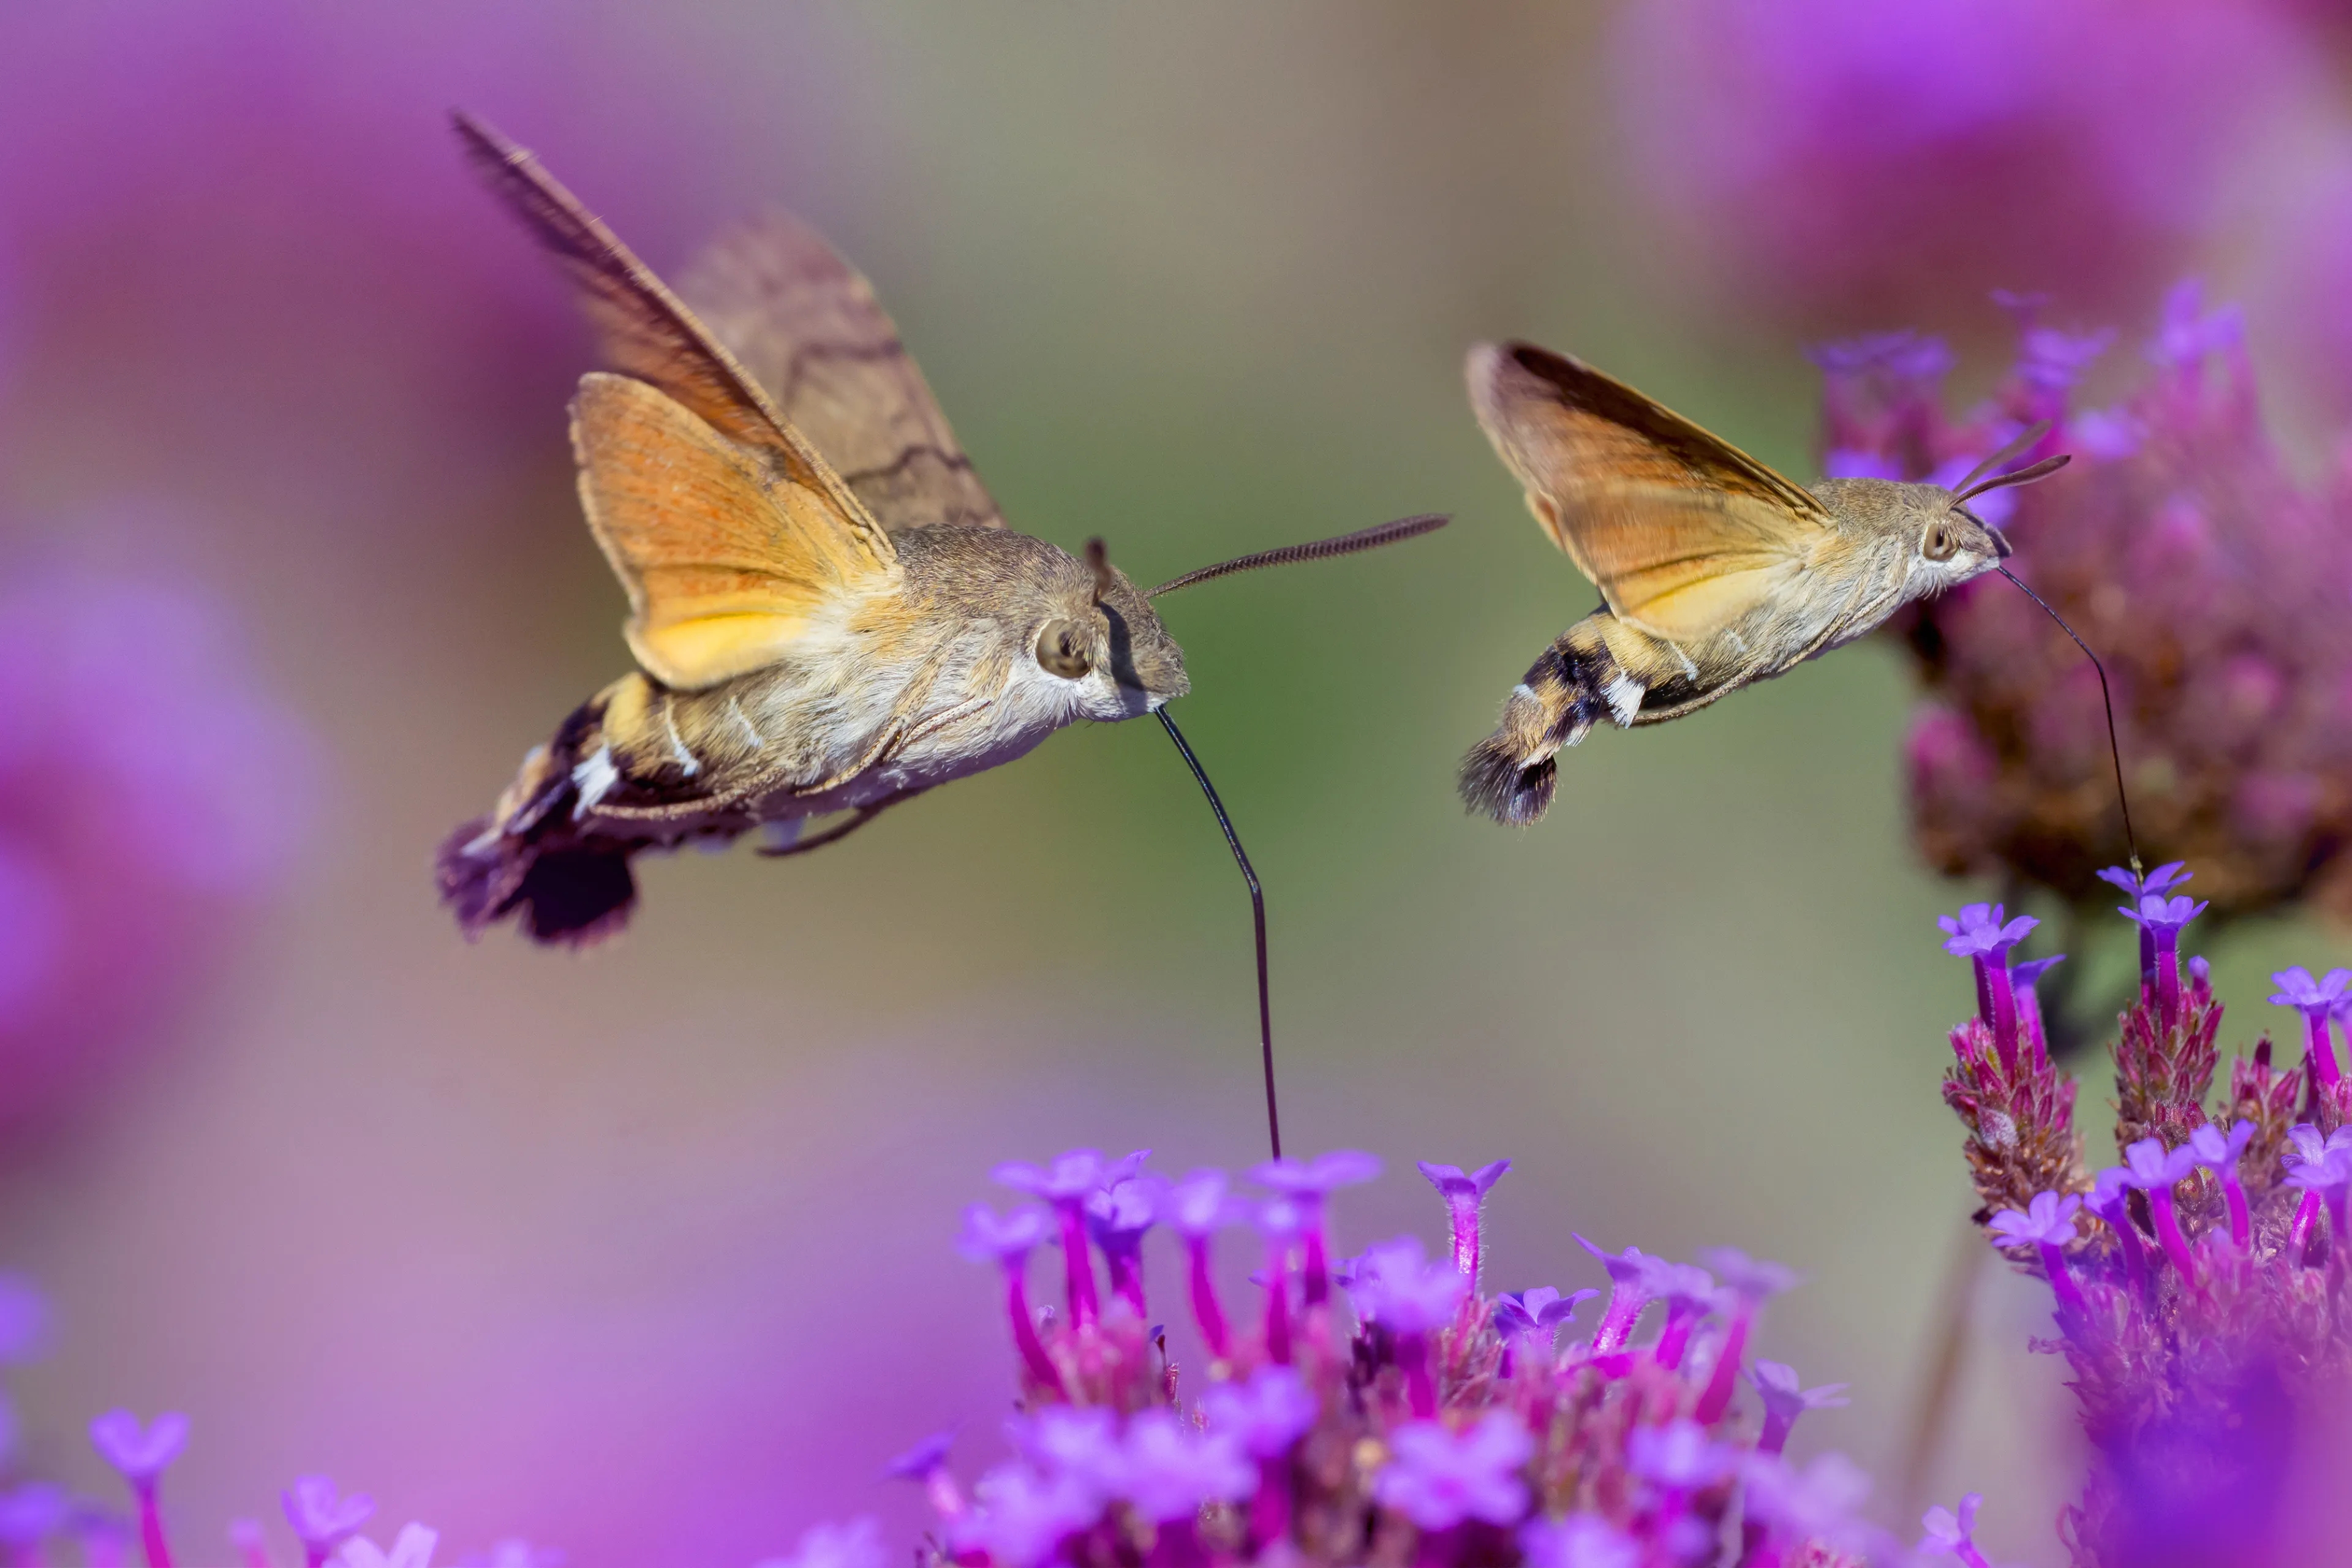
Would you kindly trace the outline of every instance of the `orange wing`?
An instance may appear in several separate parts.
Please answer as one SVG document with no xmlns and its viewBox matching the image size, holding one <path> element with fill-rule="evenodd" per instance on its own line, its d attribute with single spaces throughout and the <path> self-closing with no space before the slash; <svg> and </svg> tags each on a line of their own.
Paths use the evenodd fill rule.
<svg viewBox="0 0 2352 1568">
<path fill-rule="evenodd" d="M 789 216 L 774 215 L 722 236 L 686 273 L 679 290 L 711 332 L 765 390 L 788 421 L 813 441 L 885 528 L 891 531 L 938 524 L 1003 527 L 1003 519 L 869 283 L 812 229 Z"/>
<path fill-rule="evenodd" d="M 1622 384 L 1574 360 L 1522 343 L 1474 348 L 1466 369 L 1474 408 L 1500 457 L 1527 487 L 1529 507 L 1548 533 L 1599 587 L 1612 615 L 1638 628 L 1675 642 L 1697 641 L 1730 625 L 1793 580 L 1834 528 L 1828 514 L 1810 494 L 1758 461 Z"/>
</svg>

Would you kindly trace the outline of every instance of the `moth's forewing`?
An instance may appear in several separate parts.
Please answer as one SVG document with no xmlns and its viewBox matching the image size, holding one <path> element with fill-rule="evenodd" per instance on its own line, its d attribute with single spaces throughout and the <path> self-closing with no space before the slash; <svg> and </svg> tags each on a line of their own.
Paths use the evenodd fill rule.
<svg viewBox="0 0 2352 1568">
<path fill-rule="evenodd" d="M 824 496 L 879 566 L 894 560 L 887 536 L 817 450 L 785 421 L 758 384 L 680 301 L 611 231 L 540 166 L 530 152 L 461 113 L 455 126 L 476 167 L 493 192 L 524 222 L 576 285 L 611 368 L 657 388 L 728 438 L 762 455 L 786 479 Z"/>
<path fill-rule="evenodd" d="M 774 663 L 835 607 L 835 625 L 846 618 L 845 601 L 887 591 L 893 577 L 821 492 L 776 475 L 759 458 L 659 390 L 631 377 L 601 373 L 584 376 L 572 406 L 572 434 L 583 505 L 592 530 L 629 595 L 633 614 L 625 632 L 632 649 L 646 671 L 675 689 L 698 689 Z"/>
<path fill-rule="evenodd" d="M 1790 582 L 1834 529 L 1814 498 L 1761 463 L 1623 384 L 1575 361 L 1525 344 L 1483 345 L 1471 353 L 1468 374 L 1473 406 L 1499 455 L 1527 488 L 1529 506 L 1552 538 L 1599 587 L 1612 614 L 1628 624 L 1678 644 L 1700 639 L 1731 625 Z"/>
<path fill-rule="evenodd" d="M 1003 527 L 1003 518 L 867 281 L 814 231 L 788 216 L 773 215 L 722 236 L 683 275 L 678 291 L 709 331 L 766 391 L 784 417 L 821 451 L 885 529 L 892 531 L 940 524 Z"/>
</svg>

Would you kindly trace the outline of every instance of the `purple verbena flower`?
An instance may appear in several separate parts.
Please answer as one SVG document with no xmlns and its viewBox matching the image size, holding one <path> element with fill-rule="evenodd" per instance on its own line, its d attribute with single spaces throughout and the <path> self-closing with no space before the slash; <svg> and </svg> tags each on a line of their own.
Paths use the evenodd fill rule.
<svg viewBox="0 0 2352 1568">
<path fill-rule="evenodd" d="M 1117 1415 L 1105 1406 L 1054 1405 L 1007 1419 L 1006 1431 L 1017 1448 L 1045 1473 L 1077 1479 L 1097 1500 L 1114 1496 L 1121 1481 Z"/>
<path fill-rule="evenodd" d="M 1026 1205 L 1001 1217 L 985 1204 L 974 1204 L 966 1208 L 959 1250 L 971 1261 L 995 1261 L 1002 1267 L 1006 1296 L 1006 1310 L 1016 1347 L 1031 1377 L 1043 1387 L 1060 1390 L 1061 1375 L 1041 1341 L 1026 1296 L 1026 1260 L 1045 1237 L 1046 1222 L 1044 1211 Z"/>
<path fill-rule="evenodd" d="M 2306 1024 L 2307 1058 L 2319 1084 L 2332 1087 L 2340 1076 L 2328 1027 L 2333 1015 L 2346 1005 L 2347 987 L 2352 987 L 2352 970 L 2332 968 L 2323 979 L 2315 981 L 2307 969 L 2298 966 L 2272 974 L 2273 983 L 2281 989 L 2269 999 L 2273 1005 L 2295 1008 L 2303 1014 Z"/>
<path fill-rule="evenodd" d="M 1571 1321 L 1578 1308 L 1586 1300 L 1596 1298 L 1601 1292 L 1588 1288 L 1564 1297 L 1554 1289 L 1540 1287 L 1517 1292 L 1507 1292 L 1495 1299 L 1491 1320 L 1498 1331 L 1507 1336 L 1541 1335 L 1547 1344 L 1557 1327 Z"/>
<path fill-rule="evenodd" d="M 957 1433 L 951 1428 L 933 1434 L 887 1462 L 881 1473 L 887 1479 L 910 1480 L 921 1486 L 935 1513 L 944 1520 L 953 1520 L 963 1513 L 963 1497 L 947 1460 Z"/>
<path fill-rule="evenodd" d="M 1981 1493 L 1970 1493 L 1962 1498 L 1958 1514 L 1938 1505 L 1928 1509 L 1921 1520 L 1924 1534 L 1915 1550 L 1923 1555 L 1955 1555 L 1969 1568 L 1990 1568 L 1973 1540 L 1974 1522 L 1982 1500 Z"/>
<path fill-rule="evenodd" d="M 1156 1219 L 1165 1184 L 1153 1177 L 1134 1177 L 1093 1193 L 1086 1201 L 1087 1233 L 1103 1255 L 1109 1271 L 1113 1294 L 1140 1319 L 1149 1317 L 1140 1261 L 1141 1241 Z"/>
<path fill-rule="evenodd" d="M 2210 1123 L 2192 1130 L 2188 1146 L 2198 1163 L 2211 1172 L 2223 1188 L 2233 1244 L 2242 1248 L 2251 1243 L 2251 1215 L 2247 1196 L 2238 1167 L 2242 1153 L 2258 1129 L 2252 1121 L 2240 1118 L 2225 1136 L 2219 1127 Z"/>
<path fill-rule="evenodd" d="M 1232 1500 L 1248 1496 L 1257 1484 L 1259 1472 L 1244 1454 L 1240 1437 L 1228 1433 L 1200 1431 L 1169 1410 L 1148 1410 L 1131 1417 L 1119 1448 L 1118 1493 L 1143 1516 L 1160 1523 L 1193 1517 L 1205 1503 Z"/>
<path fill-rule="evenodd" d="M 131 1411 L 118 1409 L 98 1417 L 90 1426 L 89 1436 L 100 1455 L 136 1489 L 148 1489 L 184 1448 L 188 1432 L 187 1416 L 176 1412 L 159 1415 L 152 1424 L 144 1426 Z"/>
<path fill-rule="evenodd" d="M 1699 1489 L 1728 1475 L 1737 1461 L 1728 1447 L 1713 1441 L 1696 1422 L 1684 1418 L 1662 1426 L 1636 1426 L 1627 1439 L 1628 1466 L 1636 1474 L 1664 1489 L 1685 1491 Z"/>
<path fill-rule="evenodd" d="M 1750 1457 L 1742 1467 L 1748 1509 L 1755 1519 L 1788 1539 L 1836 1537 L 1847 1531 L 1872 1489 L 1868 1476 L 1843 1454 L 1832 1452 L 1820 1455 L 1802 1468 L 1790 1465 L 1775 1454 L 1760 1453 Z"/>
<path fill-rule="evenodd" d="M 2083 1205 L 2079 1194 L 2044 1192 L 2033 1194 L 2025 1211 L 2009 1210 L 1993 1215 L 1987 1226 L 1995 1237 L 2011 1244 L 2034 1245 L 2054 1294 L 2062 1305 L 2077 1311 L 2086 1310 L 2084 1300 L 2066 1265 L 2064 1248 L 2077 1238 L 2074 1216 Z"/>
<path fill-rule="evenodd" d="M 1420 1161 L 1417 1167 L 1447 1203 L 1451 1230 L 1453 1258 L 1456 1268 L 1475 1283 L 1480 1276 L 1480 1209 L 1485 1196 L 1509 1168 L 1510 1161 L 1503 1158 L 1467 1173 L 1458 1166 Z"/>
<path fill-rule="evenodd" d="M 1938 917 L 1938 926 L 1948 934 L 1943 947 L 1949 955 L 1970 958 L 1974 968 L 1980 1017 L 1992 1033 L 2005 1069 L 2015 1072 L 2018 1034 L 2017 1007 L 2008 964 L 2009 951 L 2040 924 L 2033 917 L 2022 916 L 2005 921 L 2003 905 L 1977 903 L 1964 906 L 1956 916 Z"/>
<path fill-rule="evenodd" d="M 2155 950 L 2155 987 L 2160 1016 L 2168 1024 L 2178 1017 L 2179 1005 L 2179 931 L 2189 921 L 2208 910 L 2210 901 L 2198 901 L 2185 895 L 2168 899 L 2150 893 L 2138 900 L 2136 907 L 2119 906 L 2117 910 L 2139 927 L 2146 941 L 2152 942 Z"/>
<path fill-rule="evenodd" d="M 1230 1331 L 1216 1288 L 1212 1264 L 1210 1240 L 1214 1231 L 1243 1217 L 1243 1205 L 1229 1193 L 1226 1173 L 1215 1169 L 1196 1170 L 1171 1186 L 1162 1201 L 1160 1218 L 1182 1238 L 1188 1254 L 1188 1288 L 1194 1314 L 1212 1355 L 1222 1361 L 1231 1353 Z"/>
<path fill-rule="evenodd" d="M 403 1526 L 388 1552 L 365 1536 L 354 1533 L 344 1542 L 338 1553 L 342 1568 L 431 1568 L 431 1561 L 438 1541 L 438 1532 L 416 1521 Z M 877 1563 L 868 1568 L 881 1568 Z"/>
<path fill-rule="evenodd" d="M 1780 1454 L 1798 1417 L 1807 1410 L 1842 1407 L 1849 1403 L 1843 1394 L 1848 1384 L 1837 1383 L 1801 1390 L 1799 1376 L 1791 1366 L 1775 1362 L 1758 1361 L 1750 1374 L 1765 1406 L 1765 1420 L 1757 1446 L 1759 1453 Z"/>
<path fill-rule="evenodd" d="M 1560 1520 L 1539 1519 L 1523 1527 L 1518 1537 L 1528 1568 L 1640 1568 L 1644 1554 L 1642 1545 L 1598 1513 L 1578 1513 Z"/>
<path fill-rule="evenodd" d="M 1103 1511 L 1100 1499 L 1087 1484 L 1069 1475 L 1042 1476 L 1025 1465 L 1012 1462 L 991 1468 L 973 1487 L 977 1508 L 950 1529 L 950 1541 L 961 1550 L 979 1550 L 1007 1568 L 1032 1568 L 1046 1560 L 1066 1537 L 1093 1524 Z"/>
<path fill-rule="evenodd" d="M 1329 1295 L 1328 1245 L 1324 1210 L 1329 1194 L 1339 1187 L 1370 1182 L 1378 1175 L 1381 1166 L 1376 1156 L 1357 1150 L 1332 1151 L 1309 1161 L 1282 1157 L 1258 1165 L 1251 1173 L 1253 1179 L 1292 1200 L 1299 1213 L 1302 1248 L 1301 1279 L 1303 1304 L 1310 1309 L 1323 1304 Z"/>
<path fill-rule="evenodd" d="M 1244 1381 L 1213 1384 L 1202 1396 L 1202 1410 L 1210 1432 L 1232 1435 L 1249 1454 L 1265 1460 L 1285 1455 L 1315 1425 L 1319 1415 L 1319 1403 L 1301 1373 L 1292 1367 L 1276 1365 L 1261 1367 Z"/>
<path fill-rule="evenodd" d="M 320 1474 L 299 1477 L 281 1495 L 287 1521 L 305 1546 L 309 1568 L 318 1568 L 374 1513 L 373 1500 L 363 1493 L 340 1497 L 331 1479 Z"/>
<path fill-rule="evenodd" d="M 1458 1435 L 1437 1421 L 1420 1420 L 1400 1426 L 1390 1435 L 1391 1458 L 1375 1479 L 1375 1496 L 1382 1505 L 1399 1510 L 1424 1530 L 1445 1530 L 1473 1518 L 1498 1525 L 1517 1522 L 1527 1511 L 1530 1496 L 1521 1471 L 1533 1453 L 1533 1441 L 1520 1419 L 1507 1410 L 1494 1409 Z"/>
<path fill-rule="evenodd" d="M 1637 1247 L 1628 1247 L 1620 1254 L 1609 1254 L 1580 1234 L 1574 1239 L 1604 1266 L 1612 1283 L 1612 1294 L 1591 1348 L 1598 1354 L 1622 1350 L 1651 1297 L 1654 1266 L 1659 1260 L 1643 1253 Z"/>
</svg>

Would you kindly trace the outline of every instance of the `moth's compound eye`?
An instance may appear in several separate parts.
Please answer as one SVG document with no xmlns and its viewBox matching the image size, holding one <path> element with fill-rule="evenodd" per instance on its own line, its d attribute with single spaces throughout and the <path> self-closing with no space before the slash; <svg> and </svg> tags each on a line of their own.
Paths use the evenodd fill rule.
<svg viewBox="0 0 2352 1568">
<path fill-rule="evenodd" d="M 1927 524 L 1921 544 L 1921 553 L 1928 560 L 1939 562 L 1950 559 L 1959 548 L 1959 531 L 1948 521 L 1939 519 Z"/>
<path fill-rule="evenodd" d="M 1068 679 L 1080 679 L 1090 672 L 1092 664 L 1085 628 L 1077 622 L 1067 619 L 1055 619 L 1045 624 L 1039 632 L 1035 646 L 1035 656 L 1040 666 L 1049 673 Z"/>
</svg>

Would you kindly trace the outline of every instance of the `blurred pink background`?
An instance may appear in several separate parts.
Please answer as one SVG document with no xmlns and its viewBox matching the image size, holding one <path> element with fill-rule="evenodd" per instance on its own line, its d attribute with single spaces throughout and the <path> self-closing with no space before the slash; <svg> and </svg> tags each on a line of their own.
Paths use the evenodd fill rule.
<svg viewBox="0 0 2352 1568">
<path fill-rule="evenodd" d="M 1267 881 L 1291 1142 L 1381 1152 L 1391 1176 L 1339 1211 L 1349 1246 L 1440 1220 L 1409 1161 L 1517 1162 L 1490 1207 L 1503 1284 L 1591 1282 L 1569 1231 L 1675 1255 L 1727 1241 L 1807 1272 L 1759 1348 L 1856 1395 L 1799 1441 L 1878 1459 L 1895 1449 L 1967 1192 L 1936 1084 L 1943 1029 L 1970 1005 L 1930 919 L 1963 896 L 1910 867 L 1896 803 L 1906 679 L 1893 649 L 1861 647 L 1680 725 L 1584 747 L 1550 821 L 1520 837 L 1463 817 L 1450 773 L 1522 668 L 1591 597 L 1527 521 L 1459 391 L 1465 345 L 1507 332 L 1576 351 L 1792 470 L 1810 474 L 1815 334 L 1918 322 L 1952 331 L 1982 380 L 2007 330 L 1990 289 L 2049 289 L 2065 321 L 2139 323 L 2181 270 L 2243 296 L 2288 428 L 2316 452 L 2352 398 L 2335 340 L 2349 341 L 2342 40 L 2293 10 L 2174 4 L 2145 26 L 2103 6 L 2053 32 L 2037 8 L 1928 6 L 1913 34 L 1861 28 L 1859 5 L 1605 7 L 752 5 L 100 3 L 0 16 L 0 595 L 24 587 L 89 634 L 116 590 L 174 595 L 226 649 L 200 668 L 164 643 L 0 768 L 0 846 L 155 914 L 155 928 L 0 914 L 18 961 L 62 931 L 91 971 L 41 970 L 59 1023 L 3 1040 L 22 1108 L 0 1136 L 0 1259 L 53 1294 L 52 1353 L 14 1375 L 30 1469 L 103 1491 L 83 1424 L 113 1404 L 194 1417 L 171 1511 L 200 1559 L 297 1472 L 323 1469 L 463 1551 L 520 1533 L 583 1565 L 752 1563 L 821 1517 L 876 1511 L 902 1543 L 917 1515 L 877 1468 L 942 1425 L 987 1455 L 1010 1392 L 991 1275 L 951 1256 L 956 1215 L 999 1159 L 1150 1145 L 1173 1170 L 1260 1152 L 1245 902 L 1205 808 L 1152 726 L 1079 731 L 810 859 L 656 862 L 627 940 L 583 957 L 459 940 L 431 898 L 428 853 L 571 704 L 625 668 L 620 604 L 572 501 L 562 408 L 589 351 L 553 274 L 467 178 L 444 122 L 462 104 L 527 143 L 660 269 L 730 217 L 789 204 L 872 275 L 1014 526 L 1153 574 L 1427 509 L 1457 511 L 1454 529 L 1382 557 L 1221 584 L 1170 606 L 1196 687 L 1179 710 Z M 2006 1558 L 2059 1559 L 2049 1522 L 2068 1487 L 2055 1366 L 2023 1353 L 2033 1291 L 1987 1285 L 1960 1426 L 1933 1489 L 1988 1492 L 1986 1540 Z M 98 742 L 176 763 L 229 711 L 276 738 L 228 749 L 229 803 L 268 804 L 246 875 L 167 908 L 157 856 L 52 826 Z M 2219 953 L 2233 1040 L 2251 1034 L 2268 969 L 2336 956 L 2336 935 L 2282 925 Z M 1871 141 L 1868 105 L 1946 103 L 1903 157 Z M 78 1070 L 26 1087 L 71 1024 Z M 1769 43 L 1750 99 L 1717 87 Z"/>
</svg>

